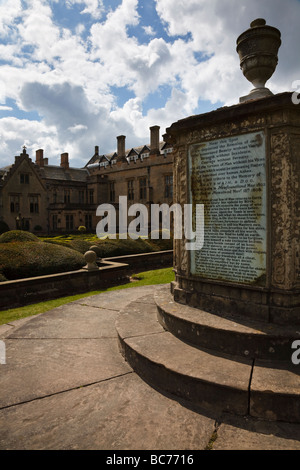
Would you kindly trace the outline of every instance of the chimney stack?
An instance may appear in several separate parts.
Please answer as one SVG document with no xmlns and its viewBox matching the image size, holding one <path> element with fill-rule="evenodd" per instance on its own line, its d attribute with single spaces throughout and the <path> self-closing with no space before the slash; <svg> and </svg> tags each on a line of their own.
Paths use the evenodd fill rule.
<svg viewBox="0 0 300 470">
<path fill-rule="evenodd" d="M 160 126 L 153 126 L 151 127 L 150 128 L 150 154 L 158 154 L 159 152 L 159 136 Z"/>
<path fill-rule="evenodd" d="M 117 160 L 120 161 L 127 161 L 125 157 L 126 157 L 125 142 L 126 136 L 125 136 L 122 135 L 117 137 Z"/>
<path fill-rule="evenodd" d="M 95 156 L 98 156 L 99 154 L 99 146 L 95 146 Z"/>
<path fill-rule="evenodd" d="M 36 151 L 36 164 L 41 167 L 45 166 L 44 165 L 43 149 L 40 149 Z"/>
<path fill-rule="evenodd" d="M 68 153 L 65 153 L 61 154 L 61 162 L 60 166 L 64 168 L 64 169 L 68 169 L 69 167 L 69 161 L 68 157 L 69 157 Z"/>
</svg>

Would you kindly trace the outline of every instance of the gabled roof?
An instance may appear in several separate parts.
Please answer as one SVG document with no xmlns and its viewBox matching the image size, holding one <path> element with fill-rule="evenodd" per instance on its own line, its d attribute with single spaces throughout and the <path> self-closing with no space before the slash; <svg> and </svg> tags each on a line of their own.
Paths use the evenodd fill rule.
<svg viewBox="0 0 300 470">
<path fill-rule="evenodd" d="M 99 161 L 100 163 L 104 161 L 104 162 L 108 162 L 110 161 L 108 157 L 106 155 L 102 155 L 99 157 Z"/>
<path fill-rule="evenodd" d="M 40 172 L 40 168 L 35 164 L 34 164 L 29 156 L 26 152 L 26 148 L 24 145 L 23 150 L 23 151 L 20 155 L 15 157 L 15 161 L 11 166 L 7 167 L 8 169 L 3 176 L 2 183 L 2 187 L 6 185 L 7 183 L 17 170 L 19 168 L 23 161 L 26 161 L 28 165 L 29 165 L 32 172 L 38 180 L 42 187 L 45 189 L 45 186 L 42 180 Z"/>
<path fill-rule="evenodd" d="M 166 142 L 164 142 L 160 149 L 161 151 L 167 149 L 167 148 L 171 148 L 174 146 L 170 143 Z"/>
<path fill-rule="evenodd" d="M 142 153 L 150 153 L 151 149 L 150 150 L 150 145 L 141 145 L 143 146 L 139 146 L 129 149 L 128 148 L 125 152 L 125 160 L 129 159 L 131 157 L 136 157 L 140 158 Z M 85 168 L 90 167 L 88 166 L 99 164 L 100 162 L 100 158 L 106 157 L 109 162 L 113 160 L 118 158 L 117 152 L 113 152 L 115 153 L 111 153 L 104 155 L 100 156 L 98 155 L 94 155 L 85 166 Z M 159 142 L 159 151 L 162 152 L 163 148 L 167 148 L 164 146 L 169 145 L 164 142 Z"/>
<path fill-rule="evenodd" d="M 146 153 L 150 153 L 151 150 L 149 146 L 145 145 L 144 145 L 140 151 L 139 153 L 140 155 Z"/>
<path fill-rule="evenodd" d="M 132 148 L 127 154 L 126 156 L 129 157 L 134 156 L 138 156 L 139 154 L 136 149 Z"/>
</svg>

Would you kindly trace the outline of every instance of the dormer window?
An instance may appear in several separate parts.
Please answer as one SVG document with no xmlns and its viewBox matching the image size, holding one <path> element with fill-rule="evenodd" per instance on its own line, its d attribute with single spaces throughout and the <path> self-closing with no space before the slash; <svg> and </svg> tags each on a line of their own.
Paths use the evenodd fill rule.
<svg viewBox="0 0 300 470">
<path fill-rule="evenodd" d="M 173 148 L 171 147 L 164 149 L 160 152 L 165 156 L 168 154 L 173 152 Z"/>
</svg>

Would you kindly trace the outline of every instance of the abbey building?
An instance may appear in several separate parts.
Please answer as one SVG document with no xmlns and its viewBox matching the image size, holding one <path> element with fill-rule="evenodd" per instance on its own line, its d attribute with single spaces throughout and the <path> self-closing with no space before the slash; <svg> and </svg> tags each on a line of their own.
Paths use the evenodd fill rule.
<svg viewBox="0 0 300 470">
<path fill-rule="evenodd" d="M 173 166 L 172 146 L 160 140 L 160 126 L 152 126 L 150 130 L 150 143 L 139 147 L 126 149 L 126 136 L 117 136 L 116 150 L 113 154 L 99 155 L 99 147 L 95 147 L 94 155 L 87 163 L 84 168 L 70 168 L 68 153 L 62 153 L 60 166 L 51 165 L 45 157 L 43 149 L 37 149 L 34 162 L 28 154 L 25 147 L 20 155 L 15 157 L 14 163 L 0 170 L 0 220 L 6 223 L 10 230 L 21 229 L 42 234 L 59 234 L 77 231 L 80 226 L 86 227 L 87 231 L 95 231 L 98 220 L 96 216 L 96 210 L 99 205 L 105 203 L 114 204 L 117 210 L 119 196 L 127 196 L 128 204 L 141 203 L 148 205 L 155 203 L 160 204 L 164 203 L 172 204 L 173 196 Z"/>
</svg>

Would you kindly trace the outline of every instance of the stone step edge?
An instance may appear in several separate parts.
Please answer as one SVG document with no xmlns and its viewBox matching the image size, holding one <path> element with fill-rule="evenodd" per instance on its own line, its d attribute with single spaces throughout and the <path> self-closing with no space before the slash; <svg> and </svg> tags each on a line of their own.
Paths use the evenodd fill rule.
<svg viewBox="0 0 300 470">
<path fill-rule="evenodd" d="M 285 327 L 271 326 L 270 331 L 260 332 L 258 328 L 267 329 L 267 324 L 253 321 L 251 326 L 246 326 L 239 323 L 239 319 L 226 316 L 223 317 L 199 310 L 195 308 L 175 302 L 170 291 L 164 290 L 159 295 L 154 293 L 154 298 L 158 311 L 158 319 L 162 326 L 180 339 L 188 342 L 195 347 L 214 349 L 217 351 L 248 358 L 257 358 L 267 360 L 275 360 L 289 361 L 293 353 L 292 345 L 294 341 L 300 339 L 300 331 L 294 331 L 290 328 Z M 189 319 L 183 312 L 189 311 Z"/>
<path fill-rule="evenodd" d="M 201 407 L 207 410 L 220 413 L 227 412 L 243 416 L 248 415 L 249 400 L 248 389 L 242 390 L 195 377 L 173 370 L 166 364 L 155 360 L 148 355 L 137 349 L 132 343 L 132 338 L 121 338 L 118 334 L 119 349 L 125 360 L 142 379 L 151 386 L 156 388 L 162 393 L 166 393 L 171 394 L 174 398 L 186 400 L 195 406 Z"/>
<path fill-rule="evenodd" d="M 261 419 L 266 419 L 271 421 L 300 422 L 300 394 L 290 393 L 277 393 L 266 383 L 265 390 L 253 390 L 251 382 L 256 361 L 253 361 L 247 390 L 235 389 L 222 384 L 188 376 L 183 372 L 169 370 L 168 364 L 159 362 L 153 359 L 134 346 L 134 339 L 147 336 L 150 341 L 150 337 L 158 333 L 147 335 L 136 335 L 133 329 L 129 335 L 122 336 L 116 327 L 119 346 L 122 355 L 136 373 L 150 385 L 156 387 L 161 391 L 169 393 L 177 398 L 182 398 L 193 404 L 212 411 L 227 412 L 244 416 L 249 415 Z M 189 385 L 182 388 L 182 382 L 187 376 L 189 380 Z M 224 392 L 229 393 L 229 398 L 224 402 Z M 178 345 L 182 343 L 180 339 L 173 337 Z M 163 335 L 159 333 L 160 338 L 163 348 Z M 130 316 L 130 304 L 126 310 Z M 201 351 L 213 355 L 213 351 Z M 234 358 L 226 358 L 234 364 Z M 161 326 L 163 332 L 170 335 Z M 269 364 L 266 369 L 271 369 Z M 278 408 L 282 409 L 278 414 Z"/>
</svg>

